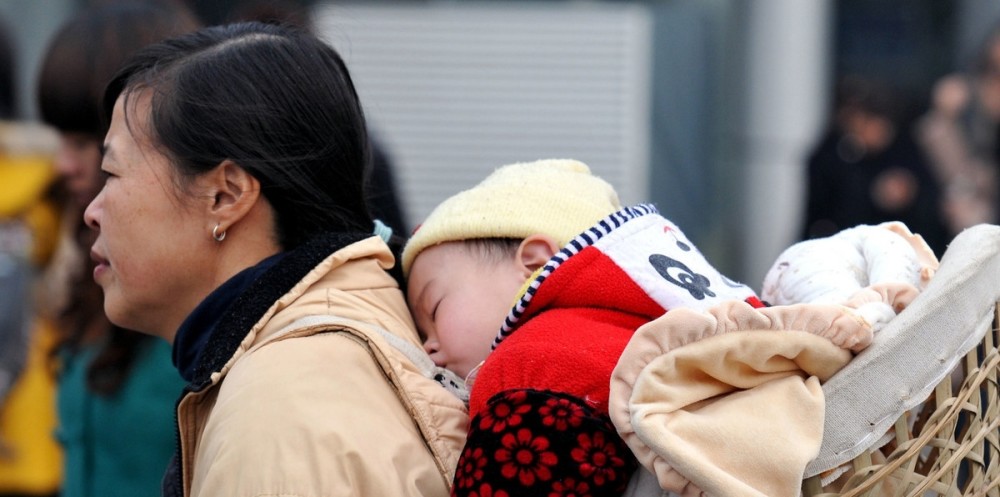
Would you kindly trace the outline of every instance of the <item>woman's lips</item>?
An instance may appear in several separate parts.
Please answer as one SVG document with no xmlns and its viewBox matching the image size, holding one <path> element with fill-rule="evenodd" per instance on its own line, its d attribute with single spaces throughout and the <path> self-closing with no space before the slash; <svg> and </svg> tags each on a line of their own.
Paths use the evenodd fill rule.
<svg viewBox="0 0 1000 497">
<path fill-rule="evenodd" d="M 107 260 L 102 256 L 92 249 L 90 255 L 92 260 L 95 264 L 93 272 L 93 276 L 95 280 L 99 282 L 100 276 L 106 272 L 109 268 L 109 264 Z"/>
</svg>

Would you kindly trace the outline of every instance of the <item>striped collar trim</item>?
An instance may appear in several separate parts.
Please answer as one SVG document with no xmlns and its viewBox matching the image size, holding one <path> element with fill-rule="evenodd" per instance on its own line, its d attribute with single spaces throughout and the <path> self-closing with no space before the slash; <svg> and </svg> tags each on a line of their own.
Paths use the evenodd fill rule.
<svg viewBox="0 0 1000 497">
<path fill-rule="evenodd" d="M 606 217 L 568 242 L 558 253 L 553 256 L 528 285 L 520 299 L 512 308 L 504 320 L 499 332 L 492 345 L 491 350 L 496 348 L 499 344 L 514 332 L 520 320 L 542 283 L 559 267 L 567 260 L 587 247 L 592 245 L 611 232 L 631 220 L 649 214 L 658 214 L 657 209 L 651 204 L 640 204 L 630 207 L 626 207 Z"/>
</svg>

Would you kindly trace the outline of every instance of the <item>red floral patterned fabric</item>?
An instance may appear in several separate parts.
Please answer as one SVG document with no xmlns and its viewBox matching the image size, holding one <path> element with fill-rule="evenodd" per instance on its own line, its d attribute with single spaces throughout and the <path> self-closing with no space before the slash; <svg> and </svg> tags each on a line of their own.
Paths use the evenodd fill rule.
<svg viewBox="0 0 1000 497">
<path fill-rule="evenodd" d="M 582 401 L 571 396 L 549 391 L 527 390 L 511 390 L 495 395 L 487 404 L 486 408 L 472 420 L 468 441 L 459 461 L 452 495 L 458 497 L 508 496 L 573 497 L 621 495 L 638 463 L 617 434 L 606 414 L 600 414 Z"/>
</svg>

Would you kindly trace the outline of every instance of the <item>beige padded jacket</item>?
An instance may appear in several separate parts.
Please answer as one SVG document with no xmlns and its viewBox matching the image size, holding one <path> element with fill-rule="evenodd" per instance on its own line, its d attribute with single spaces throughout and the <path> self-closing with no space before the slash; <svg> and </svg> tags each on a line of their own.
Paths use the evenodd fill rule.
<svg viewBox="0 0 1000 497">
<path fill-rule="evenodd" d="M 234 341 L 235 352 L 208 375 L 205 386 L 184 396 L 177 409 L 181 450 L 180 479 L 184 496 L 207 497 L 230 496 L 448 496 L 455 465 L 466 434 L 467 418 L 464 404 L 431 379 L 403 351 L 421 351 L 417 333 L 397 284 L 384 270 L 392 265 L 392 254 L 381 240 L 375 237 L 348 244 L 323 260 L 271 306 L 242 339 Z"/>
</svg>

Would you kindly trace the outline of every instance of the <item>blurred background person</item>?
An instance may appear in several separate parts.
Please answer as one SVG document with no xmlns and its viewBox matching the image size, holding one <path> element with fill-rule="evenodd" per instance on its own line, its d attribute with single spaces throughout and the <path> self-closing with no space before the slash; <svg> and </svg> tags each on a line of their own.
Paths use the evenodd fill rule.
<svg viewBox="0 0 1000 497">
<path fill-rule="evenodd" d="M 903 105 L 891 86 L 883 82 L 858 76 L 848 76 L 841 79 L 836 86 L 830 125 L 823 138 L 811 153 L 808 160 L 805 219 L 803 239 L 829 236 L 841 230 L 862 224 L 876 224 L 888 221 L 900 221 L 922 236 L 940 256 L 948 239 L 938 211 L 938 189 L 924 156 L 915 141 L 910 127 L 902 119 Z"/>
<path fill-rule="evenodd" d="M 933 169 L 943 188 L 942 213 L 952 236 L 967 227 L 981 223 L 996 223 L 998 219 L 998 162 L 1000 123 L 1000 27 L 995 27 L 975 54 L 970 70 L 945 75 L 934 86 L 930 108 L 918 126 L 920 143 L 930 158 Z"/>
<path fill-rule="evenodd" d="M 44 318 L 37 310 L 34 288 L 39 276 L 49 265 L 58 235 L 58 195 L 55 187 L 52 161 L 57 141 L 51 130 L 16 119 L 14 74 L 16 66 L 6 22 L 0 22 L 0 290 L 2 294 L 0 301 L 0 496 L 54 496 L 58 492 L 61 475 L 60 449 L 51 436 L 55 424 L 54 383 L 47 366 L 47 357 L 55 337 L 51 321 Z"/>
<path fill-rule="evenodd" d="M 193 15 L 179 4 L 164 2 L 107 2 L 80 11 L 60 28 L 46 49 L 37 86 L 41 118 L 60 132 L 56 169 L 68 195 L 65 219 L 67 229 L 61 242 L 59 263 L 67 267 L 65 279 L 51 285 L 69 285 L 68 298 L 57 307 L 62 335 L 52 357 L 58 377 L 58 439 L 65 449 L 63 497 L 90 496 L 159 496 L 162 476 L 174 451 L 174 406 L 184 384 L 172 363 L 170 346 L 164 341 L 117 327 L 108 322 L 103 310 L 101 289 L 93 281 L 89 252 L 94 236 L 83 223 L 82 212 L 103 186 L 101 148 L 107 128 L 100 113 L 103 90 L 124 60 L 139 48 L 168 37 L 194 30 L 198 26 Z"/>
</svg>

